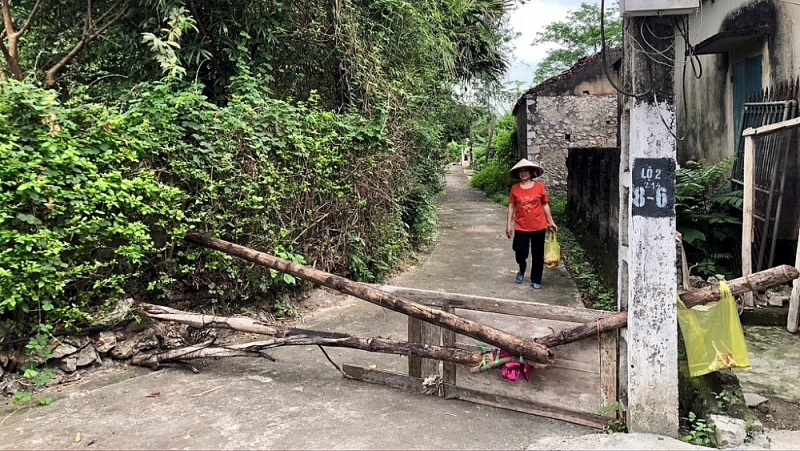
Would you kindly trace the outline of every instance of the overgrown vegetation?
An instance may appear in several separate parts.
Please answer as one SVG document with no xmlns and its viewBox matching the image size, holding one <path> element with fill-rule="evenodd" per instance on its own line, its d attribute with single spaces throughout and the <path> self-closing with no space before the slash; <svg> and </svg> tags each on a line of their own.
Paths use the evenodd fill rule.
<svg viewBox="0 0 800 451">
<path fill-rule="evenodd" d="M 620 433 L 627 433 L 628 431 L 625 412 L 621 403 L 617 401 L 612 409 L 612 407 L 603 407 L 600 412 L 602 416 L 610 413 L 614 413 L 614 418 L 608 420 L 606 424 L 603 428 L 603 432 L 607 434 Z"/>
<path fill-rule="evenodd" d="M 558 239 L 561 246 L 563 262 L 579 289 L 584 305 L 595 309 L 613 311 L 617 310 L 617 301 L 615 292 L 604 285 L 591 260 L 584 250 L 577 241 L 569 227 L 566 210 L 567 206 L 567 200 L 565 195 L 553 195 L 551 199 L 550 206 L 554 219 L 559 226 Z"/>
<path fill-rule="evenodd" d="M 734 251 L 740 247 L 743 194 L 742 190 L 733 190 L 728 177 L 736 160 L 735 155 L 711 166 L 705 161 L 695 162 L 690 160 L 676 172 L 676 200 L 677 230 L 682 234 L 687 260 L 694 273 L 704 278 L 717 274 L 724 274 L 728 279 L 735 278 L 736 255 Z"/>
<path fill-rule="evenodd" d="M 481 163 L 479 158 L 476 165 L 477 171 L 470 181 L 471 185 L 483 191 L 488 196 L 497 202 L 507 204 L 509 191 L 514 183 L 508 176 L 508 171 L 517 161 L 515 120 L 511 114 L 507 113 L 499 119 L 494 133 L 496 137 L 493 146 L 493 155 L 490 161 Z M 488 141 L 484 141 L 476 146 L 476 155 L 485 155 L 489 150 Z"/>
<path fill-rule="evenodd" d="M 184 244 L 181 237 L 191 229 L 360 280 L 379 281 L 415 247 L 429 240 L 435 224 L 434 196 L 441 190 L 446 142 L 466 142 L 473 108 L 453 99 L 453 87 L 460 83 L 496 79 L 507 67 L 502 48 L 509 35 L 502 20 L 509 4 L 498 0 L 408 3 L 399 1 L 323 3 L 306 0 L 289 5 L 279 2 L 194 2 L 141 0 L 128 2 L 68 2 L 58 6 L 76 13 L 68 17 L 39 2 L 13 2 L 3 11 L 12 18 L 0 24 L 0 39 L 7 50 L 0 60 L 0 235 L 9 245 L 0 250 L 0 340 L 34 334 L 46 325 L 60 331 L 95 323 L 99 312 L 123 297 L 161 300 L 204 298 L 223 308 L 247 301 L 265 301 L 277 314 L 292 315 L 295 307 L 273 299 L 301 285 L 297 279 Z"/>
<path fill-rule="evenodd" d="M 32 337 L 26 347 L 28 351 L 29 358 L 23 369 L 22 380 L 22 384 L 25 388 L 24 390 L 15 392 L 12 402 L 15 405 L 20 404 L 30 406 L 35 402 L 39 405 L 50 405 L 53 401 L 52 397 L 46 396 L 42 396 L 35 400 L 35 390 L 45 385 L 55 377 L 55 373 L 48 367 L 39 368 L 40 365 L 45 362 L 53 355 L 48 344 L 53 326 L 46 324 L 42 324 L 39 329 L 36 335 Z"/>
</svg>

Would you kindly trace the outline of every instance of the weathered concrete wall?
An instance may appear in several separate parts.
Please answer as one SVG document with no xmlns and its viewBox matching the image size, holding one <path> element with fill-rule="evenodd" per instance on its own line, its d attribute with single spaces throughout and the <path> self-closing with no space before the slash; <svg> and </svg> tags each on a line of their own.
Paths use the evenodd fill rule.
<svg viewBox="0 0 800 451">
<path fill-rule="evenodd" d="M 616 291 L 618 258 L 619 198 L 619 180 L 620 148 L 570 148 L 567 162 L 568 176 L 567 199 L 568 204 L 567 209 L 570 227 L 576 239 L 592 260 L 605 286 Z"/>
<path fill-rule="evenodd" d="M 714 163 L 734 154 L 734 132 L 732 66 L 741 61 L 759 55 L 763 55 L 762 86 L 766 87 L 798 75 L 798 63 L 800 59 L 800 33 L 793 33 L 800 25 L 800 8 L 792 4 L 770 0 L 756 1 L 702 2 L 702 14 L 688 16 L 691 44 L 696 45 L 720 33 L 731 32 L 744 29 L 758 29 L 765 37 L 749 44 L 736 46 L 726 53 L 699 56 L 704 72 L 699 79 L 694 76 L 690 65 L 684 77 L 684 52 L 676 52 L 675 86 L 676 110 L 679 136 L 685 133 L 685 139 L 677 143 L 677 156 L 679 163 L 705 158 Z M 675 48 L 684 49 L 684 40 L 678 34 Z"/>
<path fill-rule="evenodd" d="M 735 153 L 735 128 L 733 106 L 733 66 L 741 61 L 762 55 L 762 87 L 769 87 L 800 75 L 800 33 L 793 32 L 800 27 L 800 8 L 792 4 L 771 0 L 756 1 L 702 2 L 702 14 L 688 16 L 693 46 L 717 35 L 741 30 L 755 30 L 764 35 L 746 44 L 733 46 L 725 53 L 700 56 L 704 74 L 699 79 L 695 78 L 689 66 L 684 77 L 682 52 L 676 52 L 675 92 L 678 136 L 685 134 L 685 140 L 677 142 L 677 158 L 679 163 L 704 158 L 713 164 Z M 785 188 L 780 239 L 795 240 L 800 222 L 800 179 L 789 177 Z M 789 174 L 796 173 L 795 168 L 800 167 L 800 153 L 792 151 L 789 163 Z M 676 37 L 676 48 L 683 48 L 684 42 L 681 37 Z"/>
<path fill-rule="evenodd" d="M 585 95 L 581 96 L 536 97 L 527 100 L 525 105 L 526 117 L 525 139 L 520 141 L 524 146 L 527 158 L 542 165 L 546 169 L 542 179 L 550 191 L 563 193 L 567 188 L 567 178 L 568 174 L 566 161 L 569 147 L 609 147 L 616 146 L 617 138 L 617 95 L 594 96 Z"/>
</svg>

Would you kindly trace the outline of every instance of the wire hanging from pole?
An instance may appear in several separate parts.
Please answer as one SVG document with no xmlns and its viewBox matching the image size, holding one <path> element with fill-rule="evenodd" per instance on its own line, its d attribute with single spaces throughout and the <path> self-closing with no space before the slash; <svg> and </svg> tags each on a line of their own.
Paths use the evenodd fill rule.
<svg viewBox="0 0 800 451">
<path fill-rule="evenodd" d="M 605 34 L 605 0 L 601 0 L 600 7 L 600 21 L 602 64 L 605 75 L 612 87 L 618 92 L 626 96 L 637 98 L 642 98 L 648 96 L 652 91 L 652 87 L 648 89 L 648 91 L 642 94 L 638 94 L 630 93 L 620 88 L 614 81 L 609 73 L 607 59 L 607 48 Z"/>
</svg>

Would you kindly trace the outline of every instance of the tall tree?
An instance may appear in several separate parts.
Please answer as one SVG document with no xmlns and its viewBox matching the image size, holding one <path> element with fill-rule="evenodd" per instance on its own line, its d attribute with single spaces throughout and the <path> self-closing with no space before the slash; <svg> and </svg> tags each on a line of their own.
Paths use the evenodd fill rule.
<svg viewBox="0 0 800 451">
<path fill-rule="evenodd" d="M 547 56 L 539 64 L 534 74 L 534 80 L 537 84 L 570 68 L 581 58 L 594 55 L 601 51 L 603 45 L 600 24 L 600 10 L 599 5 L 595 4 L 582 3 L 579 10 L 570 11 L 564 21 L 554 22 L 545 27 L 544 31 L 538 33 L 532 45 L 546 44 L 550 43 L 557 44 L 559 48 L 548 51 Z M 606 9 L 604 22 L 605 34 L 605 44 L 607 48 L 621 46 L 623 32 L 622 21 L 618 14 L 618 2 Z"/>
<path fill-rule="evenodd" d="M 11 0 L 0 0 L 2 8 L 2 28 L 0 28 L 0 49 L 5 63 L 0 65 L 0 78 L 23 80 L 29 71 L 35 71 L 38 58 L 35 54 L 23 55 L 20 50 L 20 43 L 23 37 L 30 34 L 29 40 L 38 41 L 40 51 L 48 56 L 44 62 L 44 87 L 53 89 L 61 72 L 80 54 L 126 14 L 128 10 L 128 2 L 120 0 L 112 1 L 96 1 L 88 0 L 84 2 L 69 1 L 49 2 L 43 0 L 15 2 L 12 6 Z M 64 14 L 65 10 L 77 11 L 77 14 Z M 40 23 L 38 27 L 31 26 L 36 22 Z"/>
</svg>

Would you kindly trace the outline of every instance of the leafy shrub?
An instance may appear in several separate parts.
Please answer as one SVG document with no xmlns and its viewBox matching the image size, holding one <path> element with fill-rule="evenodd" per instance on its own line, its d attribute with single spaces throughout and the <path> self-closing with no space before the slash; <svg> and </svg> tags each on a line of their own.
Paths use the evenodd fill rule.
<svg viewBox="0 0 800 451">
<path fill-rule="evenodd" d="M 713 165 L 709 165 L 704 161 L 696 162 L 690 161 L 677 171 L 676 203 L 677 229 L 682 235 L 689 264 L 695 266 L 698 274 L 705 277 L 716 274 L 734 275 L 735 250 L 740 248 L 742 208 L 743 200 L 742 191 L 732 189 L 727 177 L 735 162 L 735 155 Z"/>
<path fill-rule="evenodd" d="M 202 296 L 227 302 L 273 298 L 277 292 L 299 286 L 296 278 L 184 243 L 181 239 L 188 230 L 208 234 L 294 261 L 362 280 L 379 281 L 406 253 L 432 233 L 435 216 L 433 196 L 442 189 L 442 154 L 432 148 L 439 131 L 420 123 L 390 140 L 381 120 L 321 110 L 314 95 L 306 102 L 272 99 L 261 82 L 244 67 L 234 79 L 227 105 L 220 107 L 208 102 L 199 85 L 179 86 L 172 82 L 141 83 L 114 107 L 88 103 L 61 104 L 52 92 L 18 83 L 0 84 L 0 184 L 0 235 L 7 244 L 0 252 L 0 321 L 16 335 L 42 322 L 62 327 L 92 322 L 92 312 L 112 298 L 134 295 L 140 298 Z M 414 144 L 411 152 L 398 153 L 396 143 L 404 137 Z"/>
<path fill-rule="evenodd" d="M 184 206 L 187 215 L 199 224 L 198 230 L 252 248 L 274 253 L 277 248 L 291 256 L 302 256 L 306 262 L 320 269 L 372 280 L 387 270 L 377 249 L 387 242 L 401 245 L 407 241 L 399 224 L 399 207 L 394 201 L 396 181 L 400 177 L 392 163 L 391 146 L 378 125 L 357 115 L 340 115 L 316 109 L 314 95 L 305 103 L 271 99 L 259 81 L 243 69 L 232 85 L 233 96 L 226 107 L 219 108 L 211 104 L 195 89 L 174 92 L 170 86 L 159 84 L 145 86 L 141 94 L 132 100 L 129 114 L 140 131 L 157 136 L 152 142 L 171 143 L 153 149 L 153 164 L 187 190 L 190 201 Z M 176 271 L 183 278 L 171 277 L 153 288 L 172 292 L 208 288 L 209 293 L 228 299 L 256 299 L 277 288 L 291 284 L 262 268 L 218 254 L 195 249 L 185 249 L 175 255 Z"/>
<path fill-rule="evenodd" d="M 717 446 L 716 439 L 715 427 L 704 419 L 699 417 L 693 412 L 689 412 L 687 418 L 685 418 L 688 428 L 688 433 L 680 438 L 682 441 L 694 444 L 713 448 Z"/>
<path fill-rule="evenodd" d="M 490 161 L 490 163 L 479 172 L 475 173 L 470 182 L 472 186 L 479 189 L 491 197 L 496 195 L 505 197 L 506 204 L 508 199 L 508 193 L 515 182 L 507 176 L 510 168 L 507 164 L 495 159 Z"/>
<path fill-rule="evenodd" d="M 16 82 L 0 83 L 0 237 L 5 244 L 0 251 L 0 319 L 16 318 L 17 322 L 4 321 L 6 329 L 20 329 L 27 316 L 65 325 L 90 319 L 84 307 L 125 294 L 139 270 L 171 249 L 175 238 L 179 238 L 186 231 L 183 211 L 179 207 L 184 198 L 182 191 L 164 184 L 156 173 L 142 164 L 146 146 L 141 140 L 129 134 L 124 117 L 115 110 L 90 104 L 61 105 L 55 93 Z"/>
<path fill-rule="evenodd" d="M 448 143 L 446 148 L 447 162 L 454 163 L 460 163 L 461 161 L 463 148 L 468 147 L 464 144 L 451 141 Z"/>
<path fill-rule="evenodd" d="M 502 117 L 498 122 L 495 133 L 495 151 L 494 156 L 486 165 L 480 166 L 480 170 L 476 172 L 471 181 L 471 185 L 483 191 L 493 199 L 505 196 L 507 203 L 507 195 L 515 182 L 507 176 L 508 170 L 517 162 L 516 138 L 514 117 L 509 113 Z M 486 151 L 482 149 L 481 153 Z"/>
</svg>

